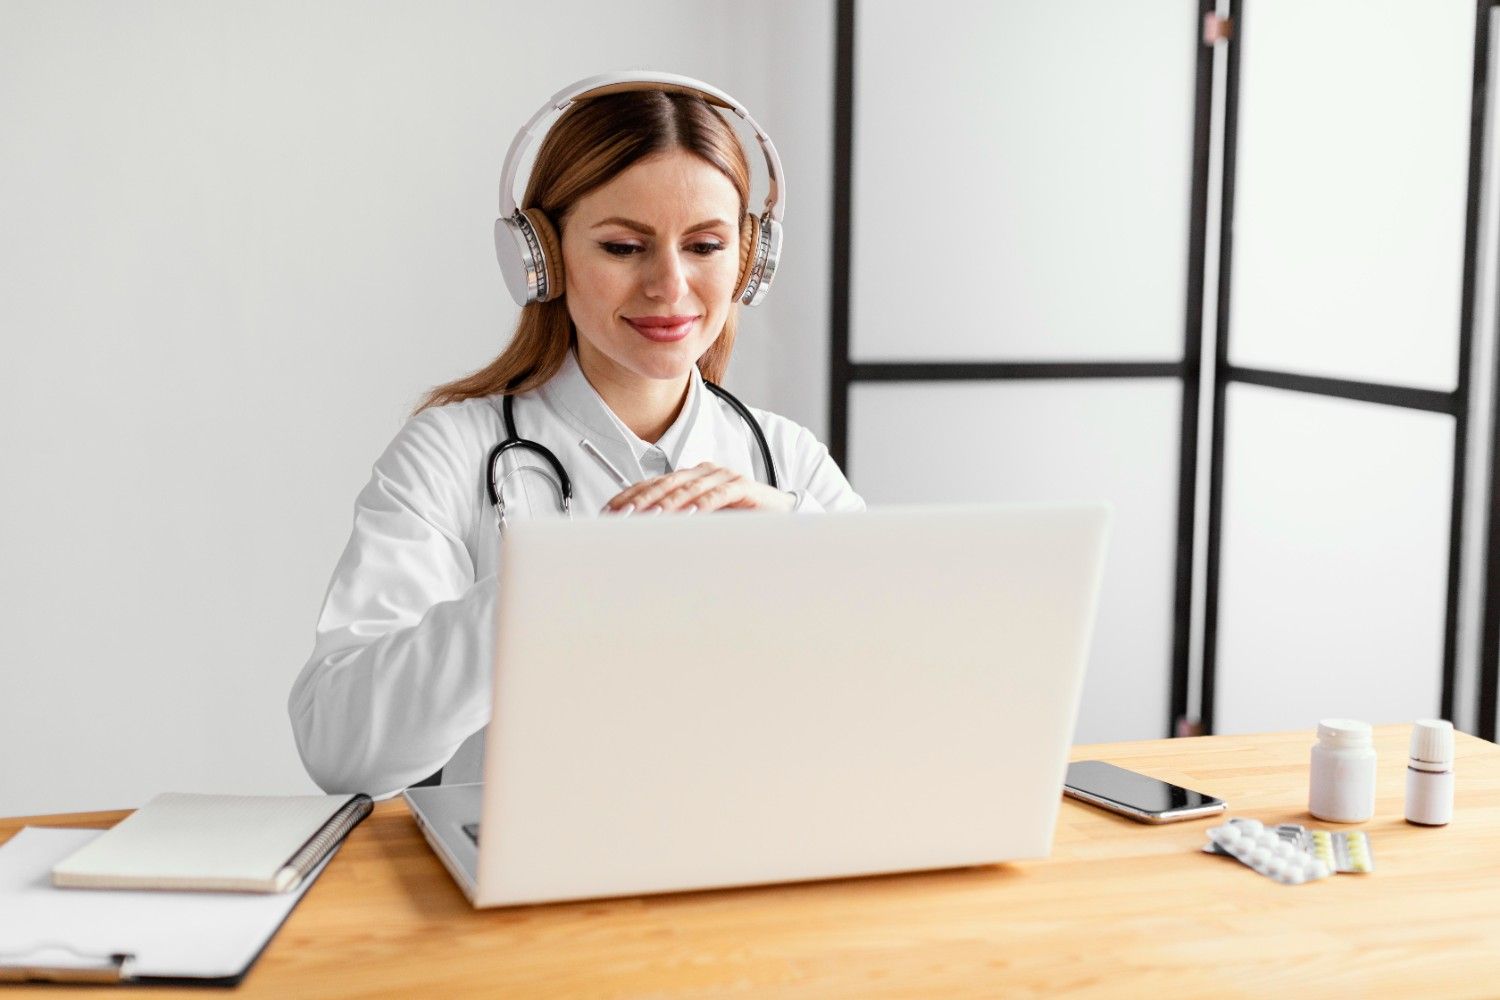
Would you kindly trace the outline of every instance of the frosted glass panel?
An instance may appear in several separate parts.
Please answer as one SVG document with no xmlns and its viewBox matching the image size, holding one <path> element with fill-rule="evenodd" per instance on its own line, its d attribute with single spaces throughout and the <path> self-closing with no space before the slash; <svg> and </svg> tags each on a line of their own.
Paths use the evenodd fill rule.
<svg viewBox="0 0 1500 1000">
<path fill-rule="evenodd" d="M 1182 353 L 1190 188 L 1197 5 L 1183 0 L 975 3 L 970 0 L 930 0 L 923 3 L 860 3 L 856 19 L 851 305 L 851 355 L 858 360 L 1175 360 Z"/>
<path fill-rule="evenodd" d="M 982 382 L 856 384 L 851 390 L 849 467 L 855 486 L 871 504 L 989 500 L 1002 501 L 1107 500 L 1115 506 L 1095 635 L 1075 741 L 1091 742 L 1162 737 L 1167 730 L 1174 583 L 1181 390 L 1177 380 Z"/>
<path fill-rule="evenodd" d="M 1448 555 L 1454 420 L 1444 415 L 1232 384 L 1228 398 L 1215 730 L 1226 733 L 1313 728 L 1321 717 L 1355 717 L 1375 723 L 1405 721 L 1439 712 Z"/>
<path fill-rule="evenodd" d="M 1243 20 L 1231 297 L 1231 362 L 1244 366 L 1440 389 L 1455 387 L 1462 281 L 1475 4 L 1470 0 L 1428 0 L 1354 5 L 1328 0 L 1255 0 Z"/>
</svg>

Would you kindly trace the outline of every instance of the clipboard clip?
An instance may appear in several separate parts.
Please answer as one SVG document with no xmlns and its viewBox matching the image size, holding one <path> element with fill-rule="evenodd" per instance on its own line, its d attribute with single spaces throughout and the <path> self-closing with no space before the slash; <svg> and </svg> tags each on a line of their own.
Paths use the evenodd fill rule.
<svg viewBox="0 0 1500 1000">
<path fill-rule="evenodd" d="M 79 951 L 66 944 L 57 943 L 37 946 L 25 952 L 0 953 L 0 983 L 39 981 L 51 982 L 119 984 L 126 978 L 125 965 L 135 957 L 128 953 L 114 953 L 106 955 L 95 955 Z"/>
</svg>

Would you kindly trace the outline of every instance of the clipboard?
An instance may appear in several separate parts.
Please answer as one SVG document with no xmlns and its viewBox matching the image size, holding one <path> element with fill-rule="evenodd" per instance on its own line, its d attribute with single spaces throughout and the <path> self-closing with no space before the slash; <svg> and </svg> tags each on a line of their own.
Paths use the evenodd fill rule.
<svg viewBox="0 0 1500 1000">
<path fill-rule="evenodd" d="M 91 829 L 25 827 L 0 848 L 0 983 L 34 981 L 159 985 L 238 986 L 333 855 L 336 848 L 293 891 L 276 894 L 187 891 L 74 889 L 53 887 L 50 875 L 53 865 L 106 831 Z"/>
</svg>

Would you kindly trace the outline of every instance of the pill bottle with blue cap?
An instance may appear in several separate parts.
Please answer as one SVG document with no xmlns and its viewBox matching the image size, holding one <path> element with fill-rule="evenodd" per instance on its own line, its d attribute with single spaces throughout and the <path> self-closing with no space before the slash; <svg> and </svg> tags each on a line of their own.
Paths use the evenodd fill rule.
<svg viewBox="0 0 1500 1000">
<path fill-rule="evenodd" d="M 1314 817 L 1328 822 L 1353 823 L 1369 820 L 1374 814 L 1376 776 L 1376 752 L 1373 746 L 1371 725 L 1363 721 L 1348 719 L 1323 719 L 1317 727 L 1318 742 L 1312 747 L 1309 801 L 1309 811 Z"/>
</svg>

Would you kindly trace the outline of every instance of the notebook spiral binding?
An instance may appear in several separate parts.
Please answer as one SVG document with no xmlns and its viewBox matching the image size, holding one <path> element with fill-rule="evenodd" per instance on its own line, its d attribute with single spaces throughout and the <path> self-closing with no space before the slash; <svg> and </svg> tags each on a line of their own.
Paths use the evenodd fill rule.
<svg viewBox="0 0 1500 1000">
<path fill-rule="evenodd" d="M 357 794 L 330 818 L 329 822 L 290 858 L 277 877 L 277 891 L 285 891 L 298 885 L 326 855 L 330 849 L 336 845 L 373 810 L 373 800 L 369 795 Z"/>
</svg>

